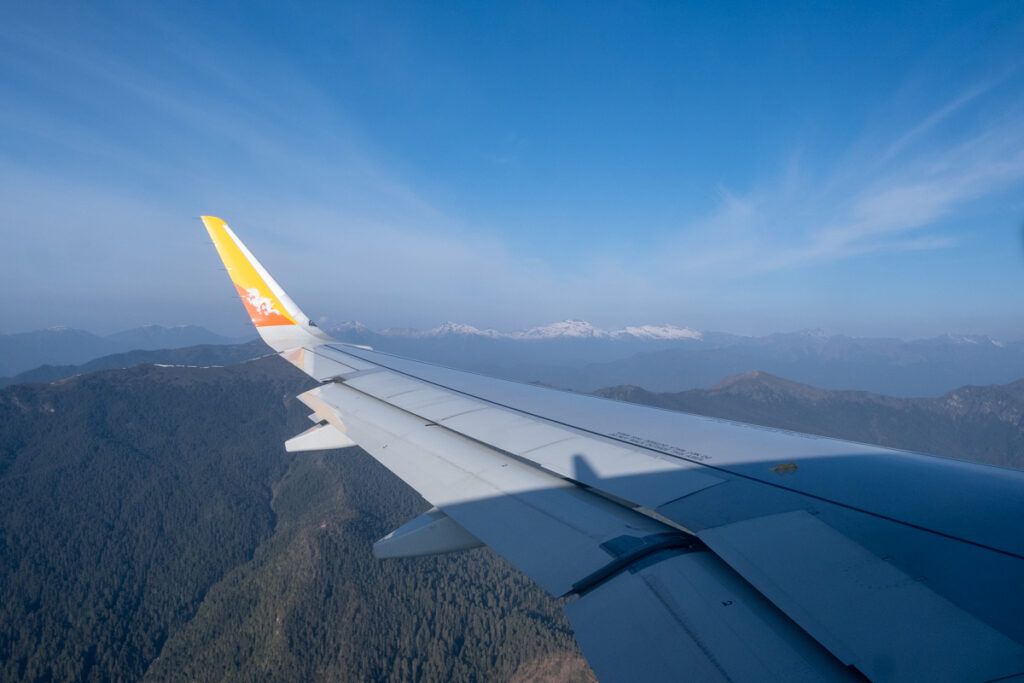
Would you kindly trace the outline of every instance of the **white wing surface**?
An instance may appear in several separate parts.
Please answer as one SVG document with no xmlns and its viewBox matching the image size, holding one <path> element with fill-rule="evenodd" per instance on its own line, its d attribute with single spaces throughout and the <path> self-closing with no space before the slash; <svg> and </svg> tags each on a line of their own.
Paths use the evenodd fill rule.
<svg viewBox="0 0 1024 683">
<path fill-rule="evenodd" d="M 206 226 L 259 333 L 282 356 L 322 384 L 301 396 L 317 426 L 288 442 L 290 451 L 359 445 L 417 491 L 435 507 L 375 544 L 381 558 L 451 552 L 486 544 L 556 597 L 563 597 L 578 641 L 598 676 L 604 681 L 739 680 L 989 681 L 1024 675 L 1024 473 L 917 454 L 655 409 L 484 377 L 335 342 L 314 326 L 219 218 L 203 217 Z"/>
</svg>

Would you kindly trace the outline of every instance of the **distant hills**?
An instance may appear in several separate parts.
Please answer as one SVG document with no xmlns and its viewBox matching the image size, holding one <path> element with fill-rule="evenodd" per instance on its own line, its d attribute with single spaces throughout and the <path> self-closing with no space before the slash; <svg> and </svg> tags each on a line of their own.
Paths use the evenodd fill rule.
<svg viewBox="0 0 1024 683">
<path fill-rule="evenodd" d="M 753 337 L 706 337 L 701 342 L 639 353 L 623 358 L 551 369 L 544 375 L 544 381 L 575 390 L 590 391 L 613 385 L 632 384 L 654 391 L 675 391 L 712 386 L 723 377 L 758 370 L 828 389 L 864 390 L 899 396 L 937 396 L 963 385 L 1005 383 L 1024 376 L 1024 342 L 1003 343 L 984 337 L 961 337 L 949 336 L 907 341 L 895 339 L 828 336 L 812 333 L 792 333 Z M 526 367 L 525 374 L 537 374 L 532 368 Z"/>
<path fill-rule="evenodd" d="M 448 321 L 434 328 L 423 331 L 410 328 L 392 328 L 376 331 L 357 321 L 344 322 L 329 328 L 332 332 L 342 336 L 365 335 L 367 339 L 374 336 L 381 337 L 432 338 L 458 336 L 532 341 L 563 338 L 580 339 L 655 339 L 668 340 L 701 339 L 702 333 L 691 329 L 674 326 L 670 324 L 633 326 L 612 330 L 603 330 L 586 321 L 570 319 L 541 326 L 507 332 L 502 332 L 492 329 L 480 329 L 467 324 Z"/>
<path fill-rule="evenodd" d="M 596 395 L 664 408 L 902 449 L 913 450 L 1005 467 L 1024 469 L 1024 379 L 1003 385 L 965 386 L 936 398 L 900 398 L 858 391 L 831 391 L 798 383 L 763 372 L 753 372 L 729 378 L 711 388 L 668 393 L 657 393 L 633 386 L 619 386 L 595 391 Z"/>
<path fill-rule="evenodd" d="M 376 330 L 354 321 L 327 328 L 339 339 L 414 358 L 521 381 L 534 381 L 579 391 L 591 391 L 610 386 L 631 384 L 659 393 L 711 387 L 723 377 L 758 370 L 828 389 L 861 390 L 897 396 L 938 396 L 959 386 L 1005 383 L 1024 376 L 1024 341 L 1004 342 L 986 337 L 947 335 L 926 339 L 861 338 L 810 331 L 752 337 L 700 331 L 669 325 L 639 325 L 606 331 L 584 321 L 569 320 L 519 331 L 500 332 L 449 322 L 426 331 L 403 328 Z M 195 344 L 226 345 L 238 342 L 197 327 L 166 328 L 150 326 L 103 337 L 78 330 L 56 329 L 0 337 L 0 377 L 0 384 L 30 380 L 45 381 L 82 371 L 72 367 L 114 354 L 188 347 Z M 85 371 L 142 362 L 144 355 L 93 362 Z M 169 360 L 157 353 L 148 362 L 195 364 L 224 364 Z M 41 364 L 55 367 L 36 370 Z"/>
<path fill-rule="evenodd" d="M 29 332 L 0 335 L 0 376 L 11 376 L 42 365 L 77 365 L 107 355 L 135 350 L 148 350 L 176 348 L 205 344 L 233 344 L 244 340 L 221 336 L 202 327 L 191 325 L 168 327 L 157 325 L 148 325 L 104 336 L 73 328 L 57 327 Z"/>
<path fill-rule="evenodd" d="M 239 338 L 230 338 L 214 333 L 204 327 L 193 325 L 183 325 L 168 327 L 153 324 L 130 329 L 109 335 L 105 338 L 133 349 L 150 349 L 173 348 L 206 344 L 220 344 L 238 342 Z"/>
<path fill-rule="evenodd" d="M 1024 376 L 1024 342 L 1004 342 L 987 337 L 946 335 L 927 339 L 863 338 L 809 331 L 751 337 L 666 326 L 639 326 L 606 332 L 582 321 L 568 321 L 507 334 L 451 323 L 423 332 L 412 330 L 374 330 L 355 322 L 332 327 L 337 338 L 420 359 L 522 381 L 535 381 L 580 391 L 592 391 L 612 385 L 631 384 L 653 391 L 677 391 L 711 386 L 723 377 L 758 369 L 824 388 L 863 390 L 900 396 L 936 396 L 962 385 L 1004 383 Z"/>
<path fill-rule="evenodd" d="M 50 382 L 102 370 L 121 369 L 146 364 L 186 367 L 217 367 L 231 365 L 274 353 L 260 339 L 241 344 L 206 344 L 181 348 L 146 350 L 138 350 L 104 356 L 79 365 L 43 365 L 7 378 L 0 378 L 0 387 L 12 384 L 42 382 Z"/>
</svg>

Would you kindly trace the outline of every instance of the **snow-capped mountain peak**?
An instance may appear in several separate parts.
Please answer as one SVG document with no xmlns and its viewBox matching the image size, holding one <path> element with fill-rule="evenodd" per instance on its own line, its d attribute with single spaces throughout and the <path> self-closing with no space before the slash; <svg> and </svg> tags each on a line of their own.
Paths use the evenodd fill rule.
<svg viewBox="0 0 1024 683">
<path fill-rule="evenodd" d="M 702 334 L 698 331 L 683 327 L 679 327 L 669 324 L 659 325 L 628 326 L 612 332 L 611 336 L 616 338 L 627 337 L 632 337 L 644 339 L 673 340 L 680 340 L 687 339 L 698 340 L 702 338 Z"/>
<path fill-rule="evenodd" d="M 492 329 L 481 329 L 468 324 L 447 321 L 432 329 L 424 331 L 408 328 L 386 328 L 375 332 L 360 322 L 348 321 L 332 326 L 331 330 L 341 334 L 372 333 L 390 337 L 423 338 L 460 337 L 474 337 L 492 339 L 508 339 L 526 341 L 564 339 L 582 340 L 586 339 L 664 341 L 699 340 L 703 335 L 698 331 L 669 324 L 630 326 L 612 331 L 603 330 L 584 320 L 569 319 L 518 331 L 502 332 Z"/>
<path fill-rule="evenodd" d="M 365 332 L 371 331 L 369 327 L 360 321 L 349 320 L 347 321 L 343 321 L 331 326 L 331 329 L 356 331 Z"/>
<path fill-rule="evenodd" d="M 467 324 L 446 321 L 437 327 L 423 333 L 422 336 L 427 337 L 436 337 L 452 335 L 463 336 L 471 336 L 496 337 L 500 335 L 497 331 L 490 329 L 483 330 Z"/>
<path fill-rule="evenodd" d="M 605 337 L 609 334 L 586 321 L 569 319 L 567 320 L 533 328 L 520 332 L 511 334 L 512 337 L 523 339 L 547 339 L 568 337 L 573 338 L 590 338 Z"/>
<path fill-rule="evenodd" d="M 947 333 L 938 338 L 944 341 L 956 345 L 978 345 L 1004 347 L 1003 343 L 990 337 L 985 335 L 965 334 L 955 334 Z"/>
</svg>

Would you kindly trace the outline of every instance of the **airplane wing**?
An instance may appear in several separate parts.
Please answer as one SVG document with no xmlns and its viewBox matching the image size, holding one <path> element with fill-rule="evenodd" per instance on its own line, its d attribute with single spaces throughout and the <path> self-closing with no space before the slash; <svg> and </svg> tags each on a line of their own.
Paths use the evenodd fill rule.
<svg viewBox="0 0 1024 683">
<path fill-rule="evenodd" d="M 1024 675 L 1024 472 L 651 408 L 486 377 L 337 342 L 314 326 L 219 217 L 202 219 L 256 328 L 270 347 L 321 384 L 298 397 L 310 408 L 314 426 L 285 444 L 292 451 L 359 446 L 421 494 L 434 508 L 378 541 L 373 550 L 380 558 L 454 552 L 486 544 L 555 597 L 561 597 L 581 648 L 601 681 L 761 681 L 766 680 L 991 681 Z"/>
</svg>

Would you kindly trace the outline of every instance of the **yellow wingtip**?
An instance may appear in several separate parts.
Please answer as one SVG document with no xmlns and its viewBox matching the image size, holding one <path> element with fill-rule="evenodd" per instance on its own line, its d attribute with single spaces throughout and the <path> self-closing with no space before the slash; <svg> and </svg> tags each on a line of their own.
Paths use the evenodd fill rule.
<svg viewBox="0 0 1024 683">
<path fill-rule="evenodd" d="M 231 230 L 223 219 L 215 216 L 204 215 L 200 217 L 255 327 L 299 324 L 297 317 L 303 315 L 296 308 L 293 313 L 282 299 L 288 299 L 255 258 Z M 291 307 L 295 308 L 293 303 L 288 300 Z"/>
</svg>

